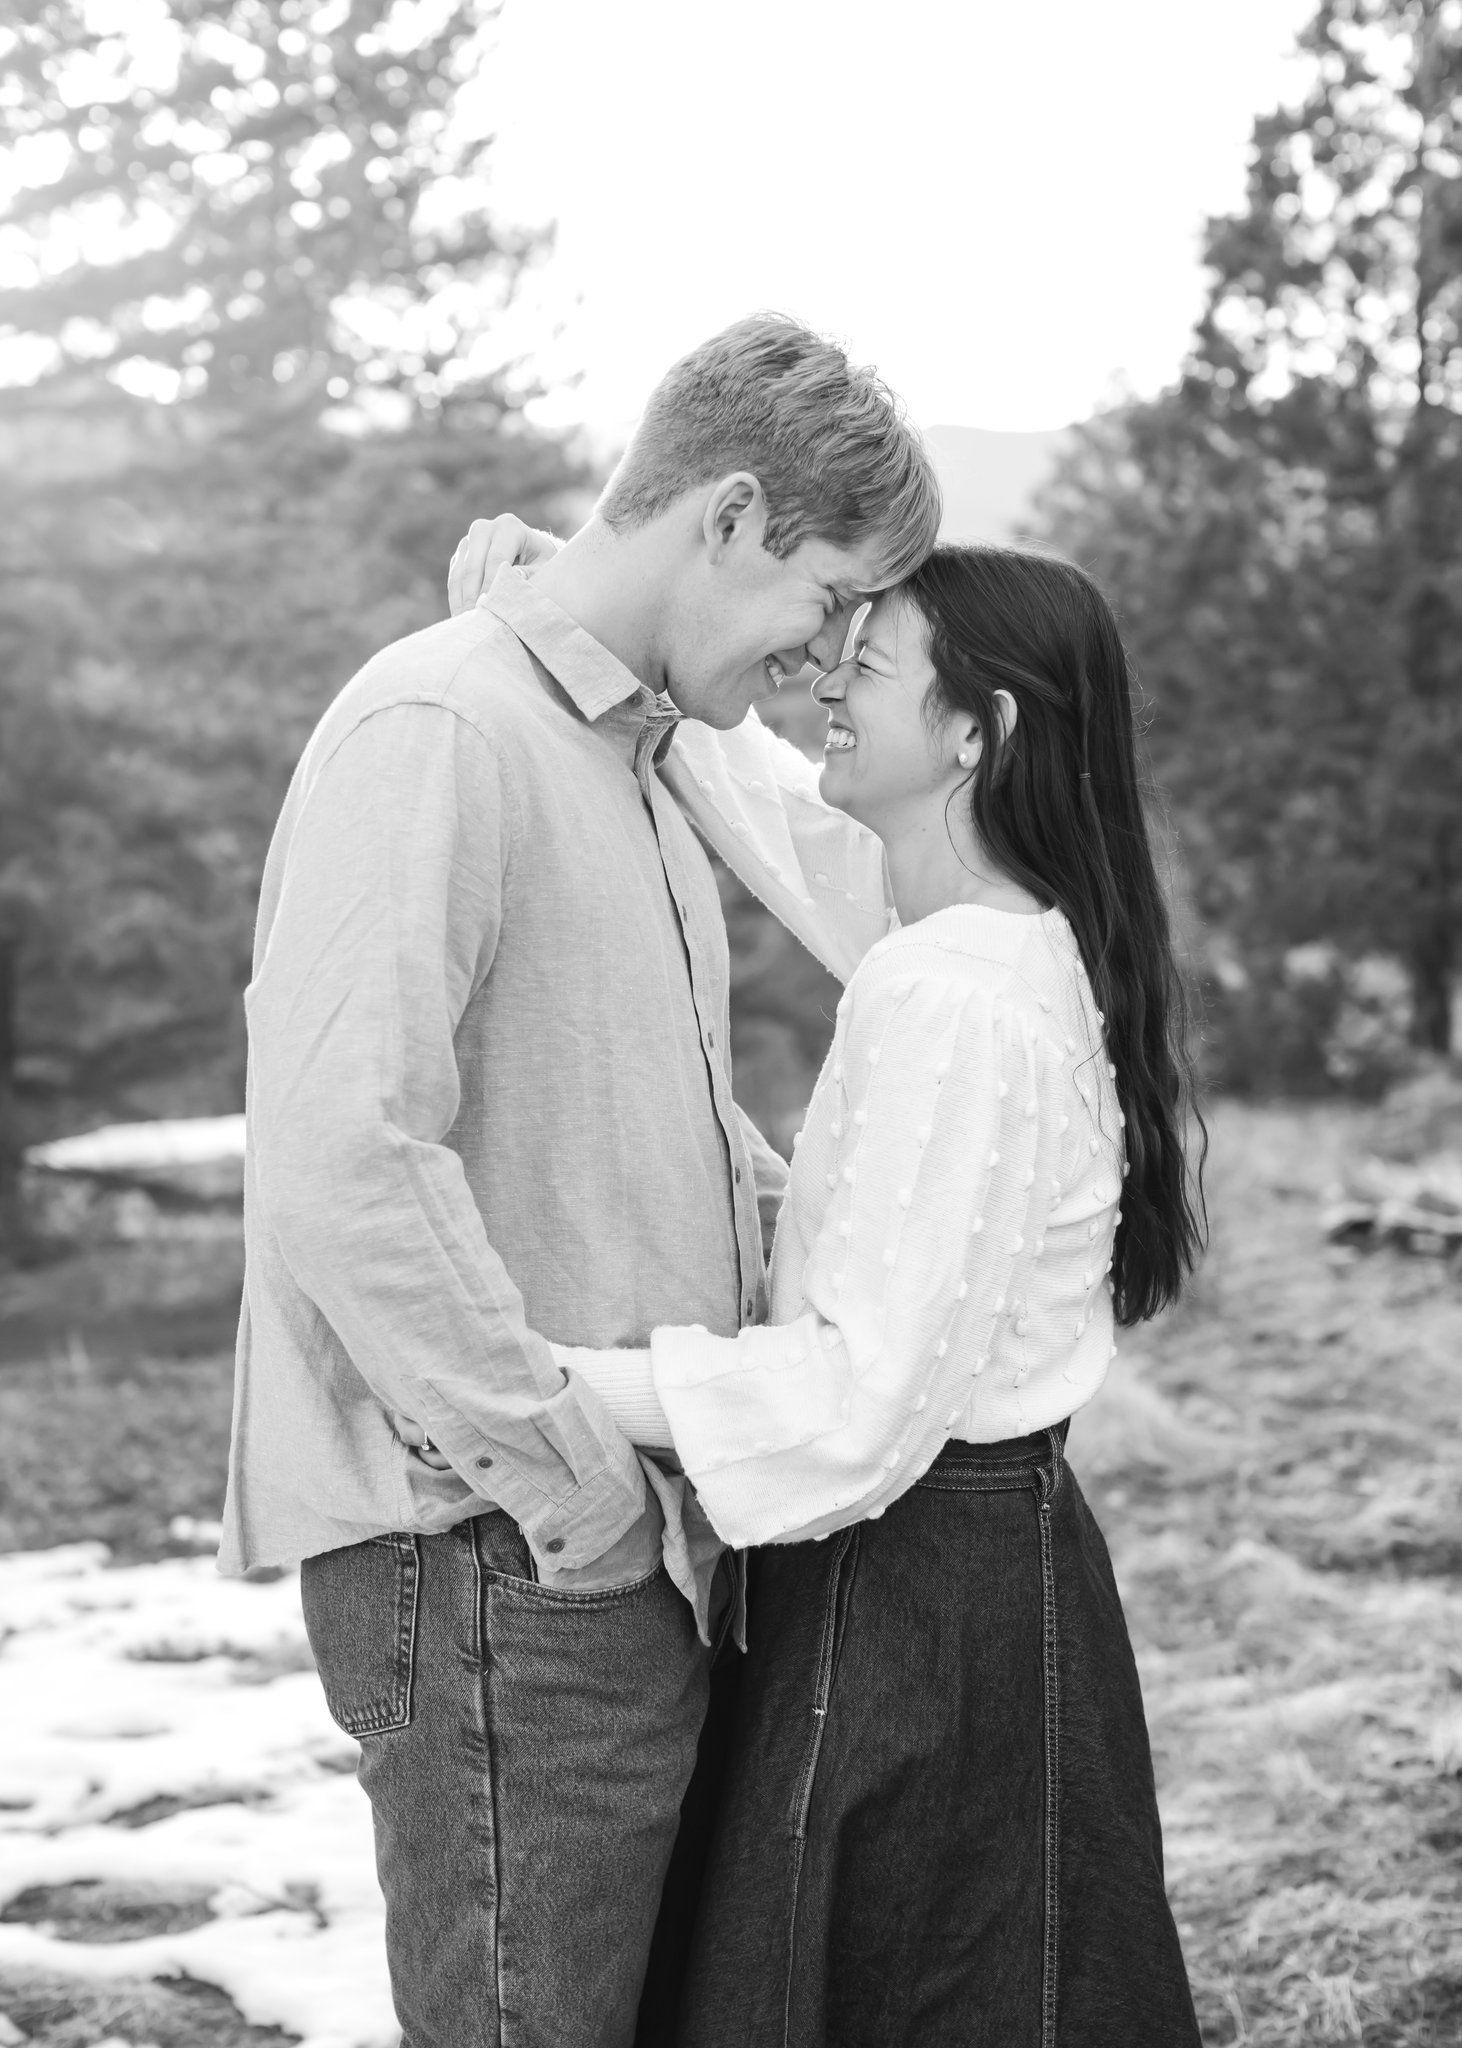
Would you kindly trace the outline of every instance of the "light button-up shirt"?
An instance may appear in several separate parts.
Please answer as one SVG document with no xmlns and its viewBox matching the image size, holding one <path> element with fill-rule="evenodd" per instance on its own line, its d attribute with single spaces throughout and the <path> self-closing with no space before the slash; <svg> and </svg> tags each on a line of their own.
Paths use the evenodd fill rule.
<svg viewBox="0 0 1462 2048">
<path fill-rule="evenodd" d="M 727 1336 L 766 1313 L 760 1210 L 778 1199 L 785 1170 L 742 1121 L 731 1096 L 726 936 L 710 862 L 654 768 L 675 721 L 639 681 L 518 572 L 503 571 L 486 605 L 385 649 L 350 682 L 321 719 L 293 778 L 265 867 L 250 993 L 245 1285 L 222 1567 L 280 1564 L 390 1530 L 439 1531 L 491 1504 L 508 1510 L 545 1566 L 577 1567 L 601 1555 L 642 1513 L 654 1484 L 592 1390 L 556 1367 L 548 1344 L 643 1345 L 659 1323 L 695 1321 Z M 386 1416 L 392 1408 L 420 1419 L 453 1467 L 435 1474 L 396 1440 Z"/>
</svg>

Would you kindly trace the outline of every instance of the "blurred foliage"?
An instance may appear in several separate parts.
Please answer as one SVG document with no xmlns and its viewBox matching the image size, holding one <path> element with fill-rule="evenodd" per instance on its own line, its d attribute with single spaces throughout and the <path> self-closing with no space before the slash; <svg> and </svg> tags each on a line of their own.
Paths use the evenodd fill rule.
<svg viewBox="0 0 1462 2048">
<path fill-rule="evenodd" d="M 0 107 L 23 183 L 0 222 L 9 270 L 33 263 L 30 287 L 0 295 L 0 330 L 15 383 L 0 395 L 0 452 L 11 484 L 0 512 L 0 997 L 0 1224 L 0 1241 L 18 1231 L 12 1170 L 18 1145 L 50 1126 L 100 1115 L 233 1109 L 242 1101 L 242 991 L 262 858 L 290 770 L 322 705 L 374 649 L 443 615 L 444 563 L 459 532 L 484 505 L 509 505 L 554 524 L 589 481 L 579 457 L 523 420 L 525 386 L 481 348 L 534 240 L 494 226 L 481 203 L 482 140 L 462 116 L 460 90 L 492 10 L 474 0 L 303 0 L 265 7 L 248 0 L 56 0 L 0 28 Z"/>
<path fill-rule="evenodd" d="M 282 410 L 295 418 L 393 390 L 423 412 L 491 380 L 475 343 L 491 343 L 491 322 L 542 236 L 500 227 L 485 202 L 486 136 L 459 91 L 485 56 L 484 29 L 494 10 L 478 0 L 139 0 L 125 9 L 93 0 L 53 0 L 13 21 L 0 45 L 0 106 L 23 184 L 0 213 L 0 235 L 10 267 L 29 270 L 27 282 L 0 293 L 0 320 L 28 345 L 33 376 L 24 404 L 78 373 L 107 373 L 140 396 L 203 399 L 237 417 Z"/>
<path fill-rule="evenodd" d="M 443 615 L 444 565 L 455 538 L 482 503 L 531 504 L 545 518 L 579 473 L 557 445 L 523 433 L 447 433 L 427 425 L 411 433 L 356 442 L 315 432 L 260 445 L 229 436 L 200 461 L 159 462 L 86 487 L 31 488 L 0 524 L 0 911 L 21 943 L 20 1077 L 70 1096 L 119 1107 L 134 1086 L 161 1077 L 176 1110 L 232 1109 L 241 1101 L 242 1045 L 236 999 L 247 978 L 258 877 L 283 790 L 312 724 L 336 689 L 376 648 Z"/>
<path fill-rule="evenodd" d="M 1323 0 L 1301 40 L 1313 70 L 1305 99 L 1256 123 L 1245 208 L 1208 225 L 1209 298 L 1177 389 L 1106 413 L 1079 433 L 1041 505 L 1048 536 L 1095 569 L 1116 596 L 1151 711 L 1151 760 L 1179 815 L 1194 906 L 1208 934 L 1212 1070 L 1227 1085 L 1296 1087 L 1359 1077 L 1372 1088 L 1382 1030 L 1344 1061 L 1345 975 L 1317 984 L 1287 966 L 1295 949 L 1324 942 L 1350 963 L 1379 952 L 1399 958 L 1409 983 L 1409 1034 L 1419 1046 L 1446 1051 L 1462 917 L 1462 19 L 1454 0 Z"/>
</svg>

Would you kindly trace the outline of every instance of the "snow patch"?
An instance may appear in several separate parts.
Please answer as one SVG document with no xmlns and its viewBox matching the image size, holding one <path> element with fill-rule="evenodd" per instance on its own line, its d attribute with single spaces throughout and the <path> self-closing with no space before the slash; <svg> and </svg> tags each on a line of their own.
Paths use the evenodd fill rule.
<svg viewBox="0 0 1462 2048">
<path fill-rule="evenodd" d="M 0 1924 L 0 1969 L 56 1972 L 93 1979 L 186 1974 L 222 1988 L 249 2021 L 301 2035 L 304 2048 L 393 2048 L 399 2037 L 391 2007 L 368 1805 L 352 1778 L 357 1746 L 331 1723 L 308 1655 L 294 1576 L 263 1584 L 220 1580 L 206 1557 L 110 1569 L 105 1545 L 81 1544 L 0 1558 L 0 1854 L 0 1905 L 32 1887 L 101 1879 L 211 1889 L 212 1920 L 181 1934 L 109 1943 L 68 1942 L 21 1924 Z M 138 1826 L 129 1818 L 156 1802 L 167 1815 Z"/>
<path fill-rule="evenodd" d="M 245 1145 L 245 1119 L 242 1113 L 209 1118 L 167 1119 L 110 1126 L 29 1148 L 25 1156 L 28 1164 L 57 1172 L 92 1173 L 156 1170 L 243 1158 Z"/>
</svg>

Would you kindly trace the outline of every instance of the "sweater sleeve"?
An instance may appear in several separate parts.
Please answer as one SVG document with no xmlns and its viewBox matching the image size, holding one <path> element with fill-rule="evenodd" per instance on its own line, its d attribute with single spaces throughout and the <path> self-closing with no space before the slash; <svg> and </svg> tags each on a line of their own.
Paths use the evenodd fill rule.
<svg viewBox="0 0 1462 2048">
<path fill-rule="evenodd" d="M 628 1440 L 640 1448 L 674 1450 L 674 1441 L 654 1381 L 649 1348 L 595 1348 L 551 1343 L 555 1364 L 570 1378 L 587 1384 Z"/>
<path fill-rule="evenodd" d="M 678 805 L 736 875 L 838 979 L 846 983 L 865 953 L 897 924 L 882 844 L 872 832 L 821 799 L 817 767 L 796 747 L 767 728 L 753 710 L 734 731 L 718 731 L 691 719 L 682 721 L 659 772 Z"/>
<path fill-rule="evenodd" d="M 839 1090 L 826 1213 L 803 1273 L 803 1311 L 794 1321 L 719 1338 L 697 1328 L 659 1328 L 650 1342 L 655 1383 L 681 1459 L 720 1535 L 735 1545 L 806 1539 L 879 1513 L 926 1471 L 970 1401 L 974 1381 L 988 1366 L 999 1322 L 1019 1315 L 1024 1266 L 1040 1251 L 1054 1190 L 1060 1142 L 1050 1070 L 1060 1058 L 1021 1010 L 987 991 L 952 991 L 934 977 L 860 991 L 832 1053 L 832 1078 Z"/>
</svg>

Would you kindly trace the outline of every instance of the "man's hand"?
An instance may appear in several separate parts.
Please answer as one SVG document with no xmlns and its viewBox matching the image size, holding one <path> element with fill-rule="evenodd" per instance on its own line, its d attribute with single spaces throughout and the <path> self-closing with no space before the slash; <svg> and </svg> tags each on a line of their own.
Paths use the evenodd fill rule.
<svg viewBox="0 0 1462 2048">
<path fill-rule="evenodd" d="M 649 1575 L 662 1560 L 664 1517 L 657 1497 L 648 1492 L 646 1510 L 615 1544 L 588 1564 L 578 1568 L 554 1567 L 538 1562 L 539 1583 L 556 1590 L 586 1593 L 621 1588 Z M 388 1411 L 388 1419 L 397 1437 L 425 1464 L 435 1471 L 451 1470 L 450 1461 L 432 1444 L 424 1427 L 400 1411 Z"/>
<path fill-rule="evenodd" d="M 664 1517 L 658 1499 L 649 1492 L 645 1510 L 618 1541 L 591 1563 L 575 1569 L 551 1567 L 538 1560 L 539 1583 L 554 1590 L 584 1593 L 622 1588 L 648 1576 L 663 1561 Z"/>
<path fill-rule="evenodd" d="M 414 1451 L 421 1461 L 433 1470 L 442 1471 L 451 1469 L 450 1462 L 445 1455 L 432 1444 L 426 1431 L 421 1425 L 399 1411 L 388 1411 L 388 1419 L 397 1438 Z"/>
<path fill-rule="evenodd" d="M 454 551 L 448 570 L 448 597 L 451 616 L 473 607 L 503 566 L 529 566 L 551 558 L 562 544 L 551 534 L 527 527 L 517 516 L 507 512 L 494 518 L 474 520 Z"/>
</svg>

